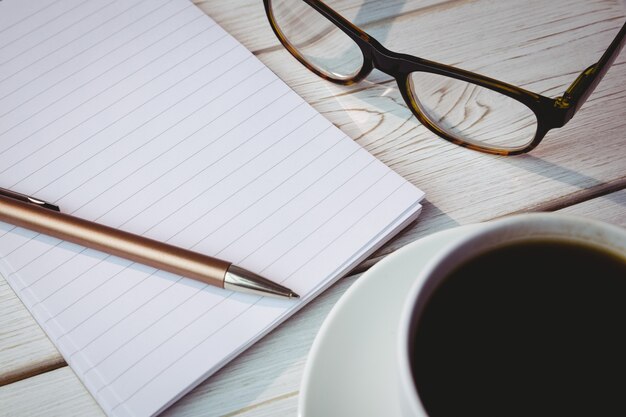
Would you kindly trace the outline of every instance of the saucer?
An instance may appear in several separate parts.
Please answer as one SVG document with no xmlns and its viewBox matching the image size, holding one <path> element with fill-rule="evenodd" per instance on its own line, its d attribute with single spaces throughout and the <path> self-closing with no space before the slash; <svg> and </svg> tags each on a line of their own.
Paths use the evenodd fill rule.
<svg viewBox="0 0 626 417">
<path fill-rule="evenodd" d="M 370 269 L 343 295 L 325 320 L 313 344 L 306 363 L 299 398 L 299 417 L 357 416 L 362 417 L 400 416 L 395 369 L 397 361 L 397 330 L 404 301 L 419 272 L 438 251 L 462 235 L 481 226 L 477 225 L 468 225 L 439 232 L 421 239 L 393 253 Z"/>
</svg>

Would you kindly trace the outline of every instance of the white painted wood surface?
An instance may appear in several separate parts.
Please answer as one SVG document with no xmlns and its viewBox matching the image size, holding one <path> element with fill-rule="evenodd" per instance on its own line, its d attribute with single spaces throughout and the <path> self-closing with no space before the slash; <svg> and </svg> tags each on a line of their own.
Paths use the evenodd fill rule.
<svg viewBox="0 0 626 417">
<path fill-rule="evenodd" d="M 567 214 L 580 215 L 600 220 L 626 228 L 626 190 L 622 190 L 610 194 L 567 207 L 563 209 L 559 210 L 559 212 Z"/>
<path fill-rule="evenodd" d="M 622 53 L 584 107 L 565 128 L 551 132 L 537 149 L 527 156 L 504 158 L 481 154 L 454 146 L 434 136 L 414 119 L 405 106 L 392 79 L 376 71 L 366 81 L 351 87 L 335 86 L 312 75 L 281 47 L 268 26 L 260 0 L 205 1 L 196 3 L 253 52 L 320 112 L 396 171 L 427 192 L 427 201 L 420 220 L 358 268 L 361 272 L 375 260 L 412 240 L 448 227 L 491 219 L 516 212 L 558 209 L 626 226 L 626 191 L 617 191 L 596 199 L 595 194 L 626 188 L 626 52 Z M 626 2 L 617 0 L 573 1 L 406 0 L 372 1 L 336 0 L 328 3 L 346 8 L 348 17 L 356 17 L 363 28 L 392 49 L 472 70 L 551 96 L 560 95 L 580 72 L 598 59 L 626 18 Z M 296 415 L 299 385 L 306 356 L 319 326 L 339 297 L 359 276 L 347 277 L 168 410 L 165 415 L 240 415 L 253 416 Z M 101 412 L 4 280 L 0 280 L 0 391 L 0 415 L 101 415 Z"/>
</svg>

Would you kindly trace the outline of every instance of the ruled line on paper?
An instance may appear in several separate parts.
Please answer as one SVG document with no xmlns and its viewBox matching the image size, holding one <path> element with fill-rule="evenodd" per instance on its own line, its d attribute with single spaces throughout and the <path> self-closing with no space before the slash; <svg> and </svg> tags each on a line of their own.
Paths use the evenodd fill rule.
<svg viewBox="0 0 626 417">
<path fill-rule="evenodd" d="M 202 31 L 193 35 L 147 63 L 138 70 L 132 73 L 128 74 L 122 79 L 93 96 L 73 107 L 64 113 L 22 139 L 10 147 L 0 152 L 1 157 L 5 152 L 10 150 L 15 146 L 20 144 L 51 125 L 57 122 L 62 118 L 75 111 L 104 92 L 126 80 L 151 64 L 167 55 L 169 53 L 192 39 L 197 37 L 208 31 L 212 27 L 208 27 Z M 142 84 L 138 85 L 131 91 L 126 94 L 110 105 L 96 113 L 91 115 L 80 123 L 65 131 L 60 135 L 56 137 L 53 141 L 47 143 L 48 146 L 64 135 L 70 132 L 104 111 L 110 108 L 119 102 L 147 85 L 162 75 L 166 73 L 195 55 L 193 54 L 178 62 Z M 1 171 L 0 174 L 4 173 L 23 161 L 32 155 L 27 155 Z M 212 46 L 213 42 L 205 46 L 207 47 Z M 3 134 L 7 133 L 10 129 L 2 133 Z M 221 38 L 214 41 L 218 42 Z M 197 53 L 203 50 L 195 52 Z"/>
<path fill-rule="evenodd" d="M 33 45 L 27 48 L 22 49 L 15 55 L 5 61 L 0 62 L 0 67 L 1 67 L 18 58 L 28 53 L 33 49 L 41 45 L 45 42 L 49 42 L 53 38 L 71 28 L 75 22 L 74 22 L 54 34 L 47 34 L 46 38 L 40 42 Z M 97 30 L 116 18 L 123 15 L 126 12 L 142 3 L 134 5 L 128 9 L 122 11 L 101 23 L 96 26 L 91 27 L 88 32 L 81 34 L 82 37 Z M 29 64 L 3 80 L 0 83 L 18 74 L 26 69 L 56 52 L 56 50 L 52 50 L 46 55 L 42 57 L 37 61 Z M 104 9 L 113 4 L 113 2 L 111 2 L 92 12 L 87 15 L 79 16 L 77 21 L 81 21 L 98 14 Z M 67 47 L 80 38 L 75 38 L 73 40 L 58 47 L 57 51 Z"/>
<path fill-rule="evenodd" d="M 113 1 L 109 1 L 97 9 L 92 11 L 88 15 L 78 16 L 76 20 L 55 33 L 47 35 L 45 40 L 41 42 L 23 50 L 16 55 L 5 61 L 0 63 L 0 66 L 4 66 L 13 60 L 19 57 L 52 38 L 62 33 L 66 30 L 73 27 L 76 23 L 80 21 L 96 15 L 104 9 L 115 3 Z M 1 84 L 18 74 L 25 69 L 37 63 L 61 49 L 66 47 L 79 38 L 75 38 L 69 43 L 60 45 L 55 49 L 40 57 L 35 61 L 21 68 L 15 72 L 0 80 L 0 84 Z M 92 30 L 98 29 L 101 25 L 100 25 L 93 28 Z M 96 0 L 86 0 L 86 2 L 94 1 Z M 123 12 L 114 17 L 120 16 Z M 89 32 L 80 35 L 83 36 Z M 106 20 L 103 24 L 108 23 Z"/>
<path fill-rule="evenodd" d="M 43 23 L 38 26 L 33 27 L 27 32 L 23 34 L 20 34 L 20 37 L 24 37 L 29 35 L 34 32 L 48 25 L 58 19 L 63 17 L 64 14 L 72 11 L 81 6 L 80 2 L 79 4 L 68 10 L 64 10 L 58 15 Z M 0 46 L 0 50 L 4 49 L 4 48 L 12 43 L 16 39 L 11 39 L 5 44 Z M 1 33 L 12 28 L 14 25 L 8 27 L 3 29 Z M 40 10 L 43 11 L 44 9 Z"/>
<path fill-rule="evenodd" d="M 82 106 L 97 97 L 101 94 L 125 81 L 134 75 L 147 68 L 152 64 L 191 40 L 199 36 L 204 32 L 212 28 L 212 26 L 207 26 L 201 33 L 192 33 L 190 37 L 186 38 L 155 57 L 145 62 L 138 68 L 131 71 L 126 71 L 123 77 L 112 84 L 106 86 L 97 93 L 88 96 L 88 99 L 80 103 L 69 111 L 60 116 L 61 117 Z M 123 64 L 127 62 L 136 55 L 141 54 L 156 44 L 162 41 L 195 21 L 201 19 L 201 16 L 196 16 L 190 20 L 185 22 L 156 41 L 149 44 L 137 51 L 132 51 L 134 55 L 122 61 L 118 64 Z M 51 104 L 55 104 L 75 91 L 85 88 L 90 83 L 106 74 L 112 69 L 119 65 L 115 65 L 102 72 L 100 72 L 90 79 L 67 93 L 57 100 L 41 109 L 40 112 L 50 109 Z M 18 124 L 0 133 L 1 136 L 20 125 Z M 0 155 L 10 149 L 11 148 L 0 151 Z M 149 80 L 152 81 L 158 77 L 158 75 Z M 177 65 L 167 69 L 170 70 Z M 135 87 L 140 88 L 141 84 Z M 42 95 L 39 92 L 36 96 Z M 19 143 L 11 145 L 13 147 Z M 126 43 L 126 48 L 129 46 Z M 167 70 L 162 72 L 167 73 Z M 184 60 L 178 63 L 184 62 Z M 31 136 L 27 136 L 25 139 Z"/>
<path fill-rule="evenodd" d="M 121 405 L 122 405 L 140 391 L 146 386 L 160 376 L 164 372 L 174 365 L 192 350 L 196 348 L 200 344 L 206 340 L 204 340 L 198 344 L 194 345 L 186 352 L 184 352 L 180 355 L 170 364 L 164 369 L 148 380 L 140 387 L 128 397 L 118 404 L 112 407 L 111 412 Z M 227 326 L 231 323 L 237 318 L 246 312 L 248 310 L 243 309 L 232 318 L 227 321 L 223 323 L 212 333 L 208 336 L 210 337 L 216 334 Z M 116 377 L 110 384 L 113 384 L 117 379 Z M 208 313 L 213 309 L 211 307 L 205 314 Z M 205 315 L 203 314 L 197 318 L 200 319 Z M 102 389 L 98 391 L 96 393 L 97 396 L 101 391 Z M 223 300 L 223 301 L 227 301 L 228 297 Z M 251 306 L 254 306 L 254 302 Z M 108 389 L 108 386 L 104 387 Z M 185 329 L 184 327 L 181 331 Z M 120 377 L 123 375 L 122 373 Z"/>
<path fill-rule="evenodd" d="M 34 93 L 31 97 L 8 110 L 4 113 L 0 114 L 0 120 L 18 108 L 30 102 L 34 99 L 92 65 L 109 56 L 112 52 L 116 52 L 152 30 L 158 27 L 186 10 L 190 5 L 173 14 L 169 14 L 162 20 L 157 22 L 152 26 L 138 33 L 115 48 L 107 52 L 103 55 L 93 60 L 81 67 L 68 74 L 63 78 L 47 85 L 45 89 Z M 112 37 L 119 34 L 119 32 L 114 32 L 96 44 L 89 47 L 72 57 L 70 61 L 65 61 L 60 63 L 46 72 L 39 75 L 31 79 L 26 83 L 14 89 L 0 98 L 1 101 L 34 82 L 40 79 L 51 72 L 73 60 L 77 57 L 103 42 L 107 41 Z M 158 11 L 169 3 L 166 2 L 142 16 L 139 20 L 143 19 Z M 59 101 L 68 95 L 82 88 L 85 84 L 81 84 L 68 92 L 63 96 L 57 99 L 54 103 Z M 148 45 L 146 48 L 158 43 L 163 38 L 157 38 L 153 43 Z M 118 66 L 132 58 L 132 54 L 128 58 L 112 67 Z M 124 30 L 132 26 L 135 22 L 131 22 L 120 30 Z M 104 70 L 100 75 L 111 69 L 111 68 Z M 175 30 L 179 29 L 187 23 L 186 22 Z"/>
<path fill-rule="evenodd" d="M 140 166 L 128 175 L 131 176 L 167 152 L 205 128 L 236 107 L 236 104 L 228 108 L 218 115 L 199 127 L 189 135 L 183 138 L 173 146 L 167 149 L 149 161 Z M 171 125 L 165 130 L 144 143 L 142 147 L 148 144 L 153 140 L 167 132 L 172 128 L 183 122 L 188 118 L 203 110 L 207 106 L 216 100 L 227 95 L 235 87 L 232 87 L 212 98 L 200 107 L 187 115 L 181 120 Z M 167 109 L 166 111 L 179 104 L 185 99 L 192 95 L 197 93 L 200 89 L 218 80 L 233 67 L 227 69 L 221 75 L 204 84 L 199 88 Z M 77 207 L 74 211 L 78 211 L 121 182 L 118 182 L 102 190 L 100 194 L 93 198 L 89 201 Z M 273 81 L 263 84 L 242 100 L 245 101 L 259 93 L 271 85 Z M 65 197 L 74 192 L 79 188 L 83 186 L 95 177 L 91 177 L 69 191 L 60 198 Z M 262 69 L 262 67 L 248 76 L 251 78 L 260 73 Z M 137 152 L 141 147 L 132 151 L 132 153 L 125 155 L 124 158 L 128 157 Z M 243 64 L 249 57 L 235 64 L 238 65 Z M 110 165 L 104 170 L 101 171 L 97 174 L 101 174 L 107 169 L 109 169 L 114 165 Z M 148 121 L 152 121 L 165 112 L 164 111 Z M 121 159 L 115 162 L 117 163 L 123 159 Z M 102 218 L 100 215 L 97 219 Z"/>
<path fill-rule="evenodd" d="M 238 145 L 228 153 L 209 163 L 201 170 L 183 181 L 181 185 L 186 184 L 196 178 L 205 171 L 213 166 L 224 158 L 244 145 L 254 138 L 252 134 L 251 136 Z M 175 169 L 188 162 L 194 155 L 190 155 L 179 164 L 169 169 L 139 189 L 135 195 L 142 192 Z M 295 110 L 300 108 L 303 103 L 301 103 L 282 115 L 276 120 L 258 130 L 255 134 L 260 134 L 270 127 L 274 125 Z M 149 207 L 147 204 L 146 206 L 119 225 L 121 227 L 125 226 L 131 221 L 144 213 Z M 156 224 L 143 232 L 148 232 L 161 222 L 168 219 L 184 206 L 181 206 L 174 211 L 170 212 Z M 221 138 L 243 124 L 242 121 L 231 128 L 225 133 L 219 136 L 217 139 Z M 158 199 L 163 199 L 172 194 L 175 190 L 168 190 L 165 194 L 161 194 Z M 279 142 L 287 137 L 301 126 L 300 125 L 287 133 L 279 139 Z M 242 166 L 250 163 L 263 153 L 261 153 L 246 161 Z M 215 142 L 209 142 L 199 150 L 203 151 Z M 244 122 L 259 114 L 260 109 L 247 119 Z M 316 116 L 314 115 L 306 119 L 303 124 L 308 122 Z M 199 197 L 194 195 L 191 200 L 184 204 L 188 204 L 194 199 Z M 120 206 L 120 204 L 116 204 L 109 212 Z M 267 152 L 271 146 L 262 151 Z M 194 134 L 198 132 L 197 129 Z"/>
<path fill-rule="evenodd" d="M 1 34 L 10 29 L 22 23 L 31 18 L 44 11 L 58 3 L 63 0 L 56 0 L 38 10 L 7 26 L 1 30 L 0 29 L 0 34 Z"/>
<path fill-rule="evenodd" d="M 69 95 L 81 89 L 88 84 L 108 73 L 112 70 L 133 59 L 136 55 L 144 52 L 179 30 L 184 26 L 191 23 L 196 19 L 201 18 L 201 16 L 195 16 L 193 20 L 183 22 L 183 24 L 175 28 L 169 32 L 144 46 L 140 49 L 135 51 L 129 48 L 135 40 L 139 38 L 149 31 L 156 29 L 161 29 L 154 25 L 146 30 L 142 31 L 111 50 L 80 68 L 69 73 L 63 72 L 64 78 L 55 82 L 46 82 L 43 90 L 39 91 L 31 91 L 31 96 L 25 101 L 2 114 L 0 118 L 4 117 L 26 103 L 31 101 L 36 98 L 40 99 L 49 90 L 55 87 L 71 77 L 81 73 L 84 70 L 104 58 L 110 58 L 110 55 L 121 50 L 127 53 L 128 57 L 112 66 L 103 68 L 102 71 L 96 73 L 92 78 L 77 85 L 71 85 L 71 89 L 65 89 L 63 95 L 34 113 L 29 114 L 26 118 L 15 124 L 10 128 L 1 133 L 1 135 L 19 126 L 20 123 L 48 108 L 51 104 L 55 104 Z M 54 76 L 56 70 L 68 64 L 88 51 L 93 55 L 92 44 L 87 49 L 75 54 L 51 68 L 41 72 L 40 74 L 30 78 L 23 84 L 18 86 L 4 95 L 0 100 L 1 101 L 21 90 L 38 80 L 42 79 L 46 80 Z M 189 9 L 194 6 L 188 6 L 172 14 L 167 14 L 165 19 L 156 24 L 161 25 Z M 119 36 L 123 29 L 132 28 L 133 22 L 118 31 L 112 31 L 112 36 Z M 150 16 L 154 11 L 159 11 L 162 7 L 158 7 L 147 14 L 141 17 L 140 21 L 144 18 Z M 137 71 L 132 72 L 127 72 L 128 76 Z M 15 98 L 10 102 L 15 103 Z M 167 2 L 163 5 L 170 5 Z M 108 36 L 105 40 L 109 40 Z"/>
<path fill-rule="evenodd" d="M 248 230 L 243 231 L 243 233 L 237 236 L 225 246 L 218 250 L 216 254 L 218 256 L 235 244 L 241 240 L 244 236 L 248 234 L 275 213 L 273 213 L 261 219 Z M 307 212 L 303 213 L 279 230 L 272 236 L 267 239 L 247 256 L 240 259 L 236 260 L 237 265 L 243 263 L 248 257 L 256 252 L 260 249 L 268 242 L 285 230 L 291 225 L 304 217 Z M 289 201 L 278 207 L 277 212 L 302 195 L 310 186 L 302 189 L 296 194 L 290 197 Z M 339 182 L 336 190 L 340 189 L 365 169 L 368 165 L 353 173 L 353 175 L 342 182 Z M 335 165 L 328 168 L 316 181 L 320 181 L 333 172 L 339 165 Z M 328 194 L 322 199 L 310 205 L 310 209 L 314 209 L 320 204 L 332 196 L 332 194 Z M 357 148 L 345 157 L 344 162 L 349 160 L 360 150 Z M 214 230 L 208 235 L 196 243 L 200 244 L 218 230 Z M 337 143 L 323 153 L 325 153 L 331 150 L 341 142 Z M 252 208 L 252 204 L 242 210 L 242 212 Z M 227 224 L 222 224 L 220 228 L 225 226 Z M 345 138 L 348 139 L 347 135 L 341 138 Z"/>
<path fill-rule="evenodd" d="M 120 138 L 109 143 L 107 147 L 101 149 L 76 165 L 70 170 L 57 177 L 52 181 L 40 187 L 36 192 L 40 192 L 53 183 L 72 173 L 72 171 L 84 165 L 101 153 L 158 118 L 202 89 L 218 80 L 232 68 L 245 62 L 249 58 L 246 58 L 227 68 L 221 74 L 201 85 L 185 96 L 172 104 L 135 128 L 127 132 Z M 183 119 L 169 126 L 164 130 L 158 134 L 152 137 L 131 153 L 123 156 L 125 158 L 130 156 L 142 147 L 148 144 L 153 140 L 168 132 L 168 130 L 185 121 L 185 119 L 200 111 L 206 106 L 227 94 L 232 89 L 230 89 L 214 97 L 203 106 L 190 113 Z M 87 138 L 88 140 L 96 136 L 109 127 L 132 114 L 136 110 L 149 104 L 155 98 L 175 87 L 177 83 L 139 106 L 121 118 L 116 120 Z M 82 182 L 59 197 L 60 201 L 83 186 L 96 176 L 100 174 L 104 171 L 111 168 L 114 164 L 106 167 L 102 170 L 91 177 L 86 179 Z M 92 199 L 72 211 L 76 212 L 89 203 L 93 201 Z M 85 143 L 81 142 L 68 150 L 72 151 Z M 193 75 L 205 67 L 198 70 L 182 79 L 181 82 Z M 58 159 L 54 159 L 38 169 L 44 168 Z M 233 50 L 233 48 L 222 54 L 217 58 L 221 58 Z M 250 76 L 256 75 L 262 69 L 259 69 Z M 205 125 L 209 125 L 215 118 Z M 142 165 L 136 169 L 144 168 Z M 162 151 L 165 152 L 169 151 L 169 149 Z M 208 65 L 216 61 L 211 61 Z M 114 162 L 118 163 L 121 159 Z"/>
<path fill-rule="evenodd" d="M 205 284 L 198 290 L 192 293 L 186 298 L 168 310 L 165 310 L 162 315 L 139 331 L 134 333 L 130 339 L 122 341 L 122 343 L 105 356 L 97 361 L 91 366 L 86 369 L 83 374 L 85 375 L 93 370 L 112 355 L 116 353 L 120 349 L 140 336 L 146 331 L 157 325 L 163 318 L 167 316 L 173 311 L 179 308 L 192 298 L 198 295 L 202 290 L 209 285 Z M 88 342 L 69 356 L 70 359 L 79 354 L 83 354 L 85 349 L 86 349 L 117 326 L 123 321 L 128 319 L 131 316 L 124 316 L 123 318 L 116 322 L 110 327 Z M 175 284 L 180 281 L 182 277 L 178 280 L 172 281 L 171 285 L 165 287 L 154 296 L 148 299 L 132 311 L 131 314 L 133 314 L 144 308 L 162 295 Z"/>
</svg>

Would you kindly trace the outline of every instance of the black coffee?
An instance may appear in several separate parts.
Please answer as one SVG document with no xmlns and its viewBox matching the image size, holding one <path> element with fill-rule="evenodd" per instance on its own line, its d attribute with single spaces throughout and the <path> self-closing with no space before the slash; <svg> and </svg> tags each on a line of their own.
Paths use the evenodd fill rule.
<svg viewBox="0 0 626 417">
<path fill-rule="evenodd" d="M 412 353 L 412 371 L 421 401 L 430 417 L 453 416 L 499 416 L 626 416 L 626 262 L 614 255 L 583 246 L 545 241 L 506 246 L 477 257 L 459 267 L 435 290 L 414 330 Z"/>
</svg>

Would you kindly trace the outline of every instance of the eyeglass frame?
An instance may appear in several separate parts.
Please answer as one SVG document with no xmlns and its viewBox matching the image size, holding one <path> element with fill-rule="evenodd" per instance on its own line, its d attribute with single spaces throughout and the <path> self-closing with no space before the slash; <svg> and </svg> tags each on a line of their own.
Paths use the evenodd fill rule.
<svg viewBox="0 0 626 417">
<path fill-rule="evenodd" d="M 273 31 L 283 45 L 298 61 L 315 74 L 336 84 L 349 85 L 359 82 L 369 75 L 373 69 L 377 69 L 395 78 L 402 96 L 412 112 L 423 125 L 442 138 L 462 147 L 497 155 L 517 155 L 531 151 L 541 142 L 549 130 L 562 127 L 572 118 L 588 98 L 615 60 L 626 43 L 626 22 L 598 61 L 584 70 L 560 97 L 550 98 L 498 80 L 465 70 L 417 57 L 389 50 L 360 28 L 353 24 L 320 0 L 302 0 L 350 37 L 360 49 L 363 56 L 363 64 L 359 72 L 353 76 L 343 79 L 333 78 L 311 65 L 289 41 L 282 32 L 274 17 L 270 0 L 263 0 L 266 14 Z M 483 146 L 460 139 L 447 132 L 431 121 L 421 110 L 412 93 L 409 84 L 412 72 L 425 72 L 445 76 L 477 85 L 505 95 L 523 104 L 533 112 L 537 120 L 537 129 L 533 140 L 524 147 L 513 149 Z"/>
</svg>

